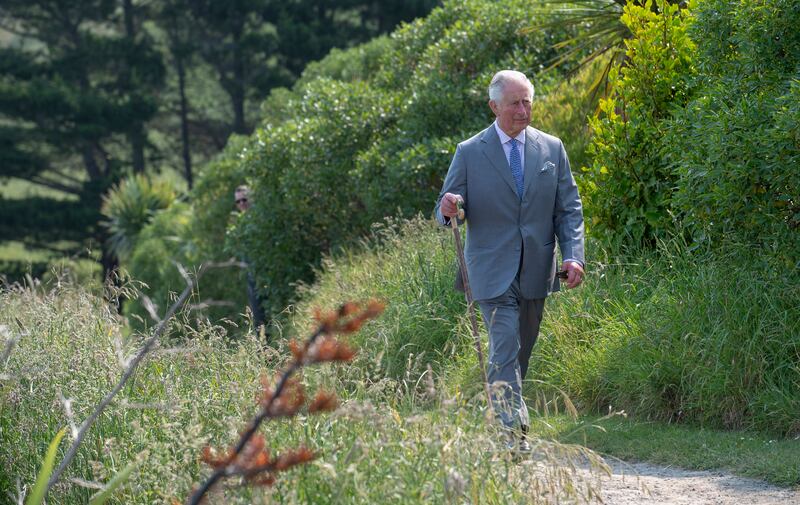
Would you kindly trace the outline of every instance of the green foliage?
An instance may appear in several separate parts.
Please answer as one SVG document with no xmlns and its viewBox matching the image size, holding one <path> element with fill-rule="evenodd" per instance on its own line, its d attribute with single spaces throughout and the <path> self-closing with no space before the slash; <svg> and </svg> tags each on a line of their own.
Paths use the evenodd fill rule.
<svg viewBox="0 0 800 505">
<path fill-rule="evenodd" d="M 171 184 L 164 180 L 152 180 L 141 173 L 130 176 L 111 188 L 103 198 L 101 213 L 107 220 L 106 225 L 109 231 L 109 242 L 111 250 L 120 258 L 126 258 L 131 252 L 139 234 L 146 224 L 150 221 L 157 210 L 164 209 L 170 206 L 176 198 L 175 190 Z"/>
<path fill-rule="evenodd" d="M 732 238 L 756 245 L 782 258 L 791 269 L 800 259 L 800 195 L 798 181 L 800 174 L 800 77 L 797 70 L 800 64 L 800 5 L 797 1 L 773 0 L 758 3 L 733 1 L 711 0 L 700 4 L 692 37 L 709 43 L 699 45 L 697 64 L 704 72 L 699 78 L 694 100 L 676 116 L 667 140 L 669 158 L 678 179 L 678 189 L 674 197 L 675 207 L 696 242 L 723 242 Z"/>
<path fill-rule="evenodd" d="M 291 504 L 386 503 L 423 504 L 465 500 L 484 504 L 540 503 L 537 492 L 543 489 L 565 489 L 558 499 L 577 502 L 575 492 L 590 483 L 572 481 L 571 460 L 585 457 L 579 448 L 540 441 L 534 457 L 547 463 L 547 472 L 530 473 L 530 465 L 514 465 L 503 448 L 502 433 L 485 421 L 479 408 L 466 402 L 465 396 L 449 397 L 436 376 L 425 374 L 426 393 L 404 395 L 396 382 L 388 379 L 364 380 L 357 386 L 339 379 L 349 368 L 334 373 L 327 367 L 305 369 L 303 381 L 307 391 L 321 387 L 337 392 L 343 404 L 338 412 L 316 419 L 274 420 L 261 427 L 271 453 L 279 456 L 289 447 L 304 445 L 321 456 L 318 462 L 283 474 L 273 487 L 230 486 L 215 493 L 215 501 L 233 505 L 272 502 Z M 139 462 L 127 486 L 117 487 L 111 502 L 137 505 L 184 503 L 192 488 L 209 473 L 200 460 L 204 446 L 225 447 L 236 441 L 243 422 L 257 410 L 255 400 L 263 390 L 260 378 L 275 376 L 290 350 L 267 347 L 251 337 L 230 341 L 221 326 L 203 326 L 198 330 L 186 329 L 177 318 L 172 329 L 198 335 L 178 351 L 152 352 L 137 369 L 136 374 L 93 425 L 59 484 L 50 491 L 48 503 L 69 504 L 88 503 L 94 491 L 73 483 L 72 479 L 112 483 L 127 462 Z M 0 292 L 0 328 L 17 328 L 16 319 L 28 330 L 4 364 L 0 392 L 0 481 L 4 491 L 14 489 L 16 481 L 29 488 L 41 462 L 40 452 L 65 420 L 63 409 L 53 406 L 58 390 L 71 399 L 76 421 L 84 418 L 121 375 L 120 357 L 130 356 L 142 341 L 141 335 L 127 335 L 115 310 L 102 299 L 73 286 L 63 285 L 50 293 L 29 289 Z M 372 348 L 363 348 L 366 363 L 377 357 Z M 388 399 L 380 391 L 399 391 Z"/>
<path fill-rule="evenodd" d="M 563 390 L 582 411 L 625 410 L 640 417 L 729 429 L 754 429 L 794 436 L 800 433 L 800 391 L 796 386 L 800 377 L 800 275 L 788 272 L 745 247 L 701 253 L 676 240 L 659 243 L 656 249 L 627 250 L 623 260 L 605 259 L 590 263 L 587 272 L 593 272 L 582 287 L 549 297 L 541 331 L 524 390 L 533 406 L 537 398 L 558 396 Z M 353 386 L 365 377 L 389 377 L 401 381 L 399 386 L 409 391 L 417 387 L 416 378 L 430 364 L 454 391 L 480 395 L 480 378 L 468 326 L 463 295 L 453 290 L 455 263 L 451 233 L 421 219 L 382 230 L 362 250 L 350 250 L 326 260 L 317 284 L 305 288 L 294 321 L 303 324 L 314 307 L 330 307 L 343 291 L 359 298 L 377 296 L 388 303 L 385 315 L 355 337 L 359 347 L 372 350 L 344 380 Z M 598 247 L 596 257 L 602 258 L 605 252 Z"/>
<path fill-rule="evenodd" d="M 298 332 L 303 332 L 315 307 L 332 307 L 342 292 L 348 293 L 355 299 L 378 298 L 387 302 L 386 313 L 353 338 L 357 348 L 371 349 L 364 362 L 356 362 L 364 375 L 375 374 L 398 380 L 416 380 L 430 363 L 438 374 L 449 368 L 475 364 L 471 336 L 466 321 L 464 296 L 453 289 L 456 270 L 451 233 L 429 220 L 419 216 L 408 223 L 390 221 L 374 227 L 371 237 L 355 248 L 348 248 L 339 255 L 325 260 L 317 283 L 303 288 L 292 321 Z M 462 387 L 479 392 L 477 380 L 474 384 L 453 384 L 454 388 Z M 351 378 L 355 381 L 363 378 L 350 370 Z M 476 367 L 472 378 L 479 377 Z M 410 389 L 414 384 L 404 384 Z"/>
<path fill-rule="evenodd" d="M 386 128 L 396 104 L 391 98 L 358 82 L 349 83 L 321 80 L 309 86 L 302 101 L 297 106 L 295 118 L 282 124 L 280 128 L 267 127 L 255 133 L 255 141 L 242 154 L 244 167 L 253 182 L 253 195 L 251 208 L 237 224 L 233 236 L 240 255 L 252 261 L 274 312 L 280 311 L 293 292 L 291 282 L 309 277 L 311 265 L 318 262 L 320 252 L 345 243 L 352 235 L 352 231 L 367 228 L 371 217 L 363 212 L 364 205 L 351 176 L 353 155 L 369 146 Z"/>
<path fill-rule="evenodd" d="M 48 448 L 47 452 L 43 461 L 35 483 L 24 505 L 41 505 L 44 501 L 48 482 L 54 466 L 60 441 L 66 433 L 67 429 L 65 426 L 54 436 Z"/>
<path fill-rule="evenodd" d="M 252 260 L 260 285 L 264 287 L 272 312 L 280 312 L 292 298 L 296 281 L 309 282 L 323 255 L 355 241 L 386 216 L 410 216 L 431 210 L 456 144 L 487 126 L 492 121 L 485 90 L 495 70 L 516 67 L 532 76 L 557 53 L 549 46 L 565 33 L 557 29 L 523 36 L 519 32 L 531 21 L 506 13 L 524 11 L 529 5 L 521 0 L 490 1 L 474 0 L 466 2 L 449 2 L 426 18 L 402 27 L 388 42 L 333 54 L 313 68 L 293 93 L 280 93 L 285 103 L 267 102 L 276 119 L 268 119 L 242 154 L 244 170 L 254 189 L 253 208 L 236 225 L 233 236 L 240 252 Z M 558 73 L 539 77 L 538 90 L 544 98 L 534 107 L 546 117 L 548 109 L 564 109 L 565 119 L 547 119 L 552 132 L 563 137 L 569 150 L 582 148 L 586 132 L 575 121 L 584 107 L 590 107 L 582 89 L 557 88 Z M 361 68 L 375 69 L 366 77 Z M 336 77 L 355 79 L 347 83 Z"/>
<path fill-rule="evenodd" d="M 622 20 L 631 31 L 633 37 L 626 41 L 626 63 L 610 70 L 609 79 L 613 94 L 601 101 L 599 115 L 589 120 L 593 135 L 590 150 L 593 164 L 585 170 L 589 180 L 586 195 L 590 229 L 609 240 L 626 238 L 634 243 L 653 244 L 655 239 L 671 229 L 670 201 L 676 178 L 662 154 L 662 140 L 667 128 L 665 120 L 671 117 L 674 110 L 688 101 L 690 81 L 694 73 L 693 60 L 696 45 L 686 33 L 693 21 L 690 12 L 664 0 L 657 0 L 657 10 L 650 0 L 642 6 L 630 2 L 625 8 Z"/>
<path fill-rule="evenodd" d="M 127 260 L 122 264 L 132 278 L 145 283 L 144 291 L 162 310 L 170 304 L 172 294 L 184 290 L 185 283 L 175 264 L 180 264 L 189 270 L 197 268 L 205 261 L 226 261 L 232 257 L 226 242 L 227 227 L 236 219 L 233 215 L 233 190 L 244 181 L 240 164 L 240 152 L 247 149 L 248 139 L 233 135 L 226 150 L 204 167 L 197 184 L 189 195 L 190 203 L 176 202 L 167 209 L 154 213 L 151 222 L 142 229 Z M 195 316 L 209 316 L 214 322 L 224 318 L 240 323 L 246 306 L 246 279 L 237 267 L 210 270 L 200 282 L 195 299 L 201 301 L 214 301 L 206 310 L 200 310 Z M 140 301 L 132 301 L 124 306 L 125 313 L 146 320 L 150 319 Z"/>
<path fill-rule="evenodd" d="M 118 488 L 129 480 L 133 472 L 137 468 L 137 464 L 135 461 L 130 463 L 123 468 L 100 490 L 91 498 L 88 505 L 102 505 L 107 502 Z"/>
<path fill-rule="evenodd" d="M 137 237 L 135 247 L 122 264 L 132 278 L 143 283 L 142 292 L 151 298 L 161 315 L 169 305 L 174 294 L 182 291 L 187 286 L 178 269 L 177 263 L 191 268 L 190 258 L 191 250 L 186 243 L 191 217 L 191 208 L 182 202 L 176 202 L 166 210 L 155 214 L 149 224 L 145 226 Z M 133 315 L 146 321 L 150 318 L 142 303 L 142 300 L 133 300 L 123 308 L 127 316 Z"/>
<path fill-rule="evenodd" d="M 345 82 L 369 80 L 373 74 L 380 70 L 382 57 L 396 42 L 387 36 L 379 36 L 363 44 L 347 49 L 333 48 L 329 54 L 320 60 L 311 62 L 304 68 L 301 76 L 295 84 L 295 88 L 301 88 L 316 79 L 327 78 Z"/>
<path fill-rule="evenodd" d="M 659 244 L 655 251 L 629 251 L 622 262 L 604 260 L 589 267 L 596 272 L 580 290 L 560 296 L 547 305 L 544 332 L 531 368 L 544 386 L 563 388 L 581 407 L 601 411 L 622 409 L 639 416 L 671 422 L 690 422 L 723 429 L 754 429 L 795 436 L 800 432 L 800 393 L 796 386 L 800 373 L 797 358 L 800 352 L 800 280 L 796 271 L 791 273 L 746 247 L 732 247 L 728 251 L 692 252 L 685 244 L 674 240 Z"/>
</svg>

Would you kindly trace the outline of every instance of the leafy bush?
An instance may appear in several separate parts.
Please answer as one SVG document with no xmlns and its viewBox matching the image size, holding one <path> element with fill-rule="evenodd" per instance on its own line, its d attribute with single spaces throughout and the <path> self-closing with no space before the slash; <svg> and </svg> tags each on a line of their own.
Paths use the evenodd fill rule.
<svg viewBox="0 0 800 505">
<path fill-rule="evenodd" d="M 625 7 L 622 20 L 630 29 L 633 37 L 626 41 L 626 61 L 624 65 L 614 67 L 608 75 L 613 94 L 600 102 L 600 115 L 589 119 L 593 135 L 589 151 L 593 162 L 586 170 L 589 180 L 587 187 L 587 212 L 590 216 L 590 226 L 597 235 L 611 241 L 626 237 L 632 242 L 653 244 L 656 237 L 662 236 L 672 228 L 670 201 L 676 179 L 668 162 L 662 154 L 662 141 L 674 110 L 684 105 L 689 98 L 691 78 L 694 73 L 693 60 L 695 45 L 687 33 L 693 19 L 688 11 L 664 0 L 657 0 L 658 9 L 653 9 L 653 2 L 649 0 L 642 6 L 632 2 Z"/>
<path fill-rule="evenodd" d="M 229 260 L 233 256 L 226 244 L 228 227 L 235 218 L 233 214 L 233 190 L 244 181 L 239 165 L 239 154 L 247 144 L 247 138 L 232 137 L 225 151 L 204 168 L 193 191 L 189 196 L 191 203 L 176 202 L 169 208 L 155 214 L 151 222 L 143 228 L 128 259 L 122 263 L 132 278 L 145 283 L 147 287 L 143 291 L 162 309 L 170 304 L 171 293 L 181 292 L 186 285 L 175 264 L 180 264 L 191 271 L 204 262 Z M 232 267 L 227 269 L 210 271 L 201 279 L 195 301 L 212 301 L 207 310 L 201 312 L 196 316 L 209 316 L 214 322 L 224 317 L 240 324 L 246 305 L 246 281 L 240 269 Z M 140 300 L 125 305 L 125 313 L 149 320 Z"/>
<path fill-rule="evenodd" d="M 315 80 L 328 78 L 343 82 L 364 81 L 371 79 L 374 73 L 380 70 L 382 57 L 396 42 L 386 36 L 379 36 L 363 44 L 347 49 L 334 48 L 326 57 L 319 61 L 309 63 L 305 68 L 300 78 L 295 85 L 295 89 L 302 89 Z"/>
<path fill-rule="evenodd" d="M 408 216 L 431 211 L 457 142 L 472 135 L 492 122 L 485 90 L 494 71 L 513 66 L 532 76 L 557 54 L 550 45 L 565 34 L 556 29 L 524 36 L 519 33 L 532 22 L 523 16 L 508 16 L 507 12 L 523 12 L 530 6 L 522 0 L 487 1 L 471 0 L 467 2 L 449 2 L 426 18 L 402 27 L 388 42 L 369 47 L 368 58 L 350 49 L 347 53 L 360 62 L 345 72 L 344 54 L 335 53 L 312 69 L 296 91 L 279 95 L 288 101 L 282 106 L 270 101 L 270 110 L 283 112 L 290 116 L 266 121 L 242 155 L 244 169 L 254 189 L 253 207 L 234 228 L 234 243 L 251 259 L 273 314 L 283 309 L 294 293 L 294 282 L 310 282 L 323 254 L 354 242 L 367 233 L 371 224 L 391 215 Z M 565 109 L 581 110 L 587 102 L 582 89 L 557 88 L 558 74 L 550 74 L 534 80 L 543 99 L 541 111 L 565 103 Z M 569 134 L 579 139 L 587 134 L 569 116 L 566 131 L 552 131 L 562 136 L 571 150 Z M 334 77 L 347 76 L 352 82 L 313 76 L 322 69 Z M 361 73 L 362 64 L 374 69 L 372 76 Z M 552 126 L 561 126 L 558 120 L 551 120 Z M 580 150 L 584 141 L 575 141 Z"/>
<path fill-rule="evenodd" d="M 111 188 L 103 198 L 101 213 L 107 220 L 106 225 L 109 231 L 109 242 L 112 252 L 120 258 L 126 258 L 132 250 L 139 234 L 143 227 L 151 220 L 154 213 L 158 210 L 167 208 L 176 199 L 176 192 L 172 185 L 164 180 L 153 181 L 143 174 L 135 174 L 124 179 L 119 183 Z"/>
<path fill-rule="evenodd" d="M 800 47 L 800 11 L 796 0 L 771 0 L 756 3 L 730 0 L 709 0 L 701 4 L 697 11 L 697 21 L 691 33 L 694 38 L 706 42 L 698 47 L 697 65 L 705 72 L 699 77 L 694 100 L 676 116 L 666 143 L 668 155 L 679 181 L 674 200 L 676 209 L 695 240 L 718 242 L 733 239 L 757 245 L 783 258 L 789 268 L 795 267 L 800 258 L 800 186 L 797 182 L 800 177 Z"/>
</svg>

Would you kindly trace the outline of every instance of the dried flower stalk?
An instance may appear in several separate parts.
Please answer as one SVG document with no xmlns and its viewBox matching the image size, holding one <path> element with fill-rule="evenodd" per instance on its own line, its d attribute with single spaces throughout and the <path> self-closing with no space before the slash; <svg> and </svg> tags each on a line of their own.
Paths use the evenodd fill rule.
<svg viewBox="0 0 800 505">
<path fill-rule="evenodd" d="M 346 344 L 336 339 L 335 335 L 352 333 L 361 328 L 364 323 L 380 314 L 384 309 L 384 304 L 371 300 L 364 307 L 352 302 L 345 303 L 336 311 L 325 313 L 317 310 L 314 317 L 318 323 L 316 330 L 301 344 L 294 340 L 289 343 L 292 360 L 279 376 L 272 386 L 270 381 L 262 377 L 262 390 L 257 399 L 259 410 L 241 434 L 236 444 L 222 455 L 207 446 L 203 451 L 201 459 L 215 470 L 192 494 L 187 503 L 191 505 L 199 505 L 212 487 L 222 479 L 236 476 L 244 478 L 248 484 L 267 486 L 274 484 L 277 472 L 308 462 L 316 458 L 317 454 L 304 447 L 288 450 L 280 455 L 272 456 L 266 446 L 266 439 L 256 432 L 265 419 L 296 416 L 306 403 L 305 390 L 297 378 L 293 377 L 302 367 L 318 363 L 351 361 L 356 353 Z M 307 406 L 307 412 L 314 413 L 334 410 L 338 404 L 335 394 L 321 390 Z"/>
</svg>

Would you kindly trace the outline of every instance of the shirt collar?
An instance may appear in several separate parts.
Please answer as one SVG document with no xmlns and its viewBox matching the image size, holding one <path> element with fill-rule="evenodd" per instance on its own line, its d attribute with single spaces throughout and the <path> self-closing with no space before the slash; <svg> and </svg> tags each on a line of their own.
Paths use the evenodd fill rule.
<svg viewBox="0 0 800 505">
<path fill-rule="evenodd" d="M 505 144 L 511 140 L 511 137 L 506 134 L 499 126 L 495 120 L 494 125 L 495 129 L 500 139 L 501 144 Z M 522 145 L 525 145 L 526 133 L 525 128 L 514 138 Z"/>
</svg>

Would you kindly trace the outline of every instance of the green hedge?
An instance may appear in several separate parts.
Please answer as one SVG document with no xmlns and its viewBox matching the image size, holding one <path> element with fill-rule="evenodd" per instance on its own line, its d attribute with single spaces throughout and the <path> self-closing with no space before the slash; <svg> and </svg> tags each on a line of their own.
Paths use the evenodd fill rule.
<svg viewBox="0 0 800 505">
<path fill-rule="evenodd" d="M 533 76 L 557 54 L 550 46 L 568 35 L 563 29 L 537 30 L 522 36 L 521 31 L 537 21 L 527 16 L 508 16 L 508 12 L 531 12 L 531 3 L 519 0 L 496 2 L 472 0 L 446 3 L 426 18 L 400 28 L 391 38 L 364 49 L 347 51 L 354 61 L 349 67 L 344 53 L 333 53 L 328 59 L 309 69 L 309 74 L 293 92 L 282 91 L 267 101 L 267 110 L 280 117 L 268 117 L 242 153 L 243 168 L 254 189 L 253 209 L 233 229 L 233 242 L 251 258 L 273 314 L 281 310 L 293 298 L 296 282 L 310 282 L 323 254 L 353 243 L 386 216 L 410 216 L 419 212 L 430 213 L 457 142 L 471 136 L 492 121 L 485 90 L 493 73 L 502 68 L 517 68 Z M 581 158 L 587 132 L 577 119 L 591 109 L 582 86 L 558 88 L 560 74 L 554 73 L 533 77 L 541 101 L 534 107 L 548 118 L 547 130 L 562 137 L 576 160 Z M 547 113 L 555 108 L 570 110 L 565 121 Z M 353 78 L 347 83 L 338 77 Z"/>
<path fill-rule="evenodd" d="M 690 35 L 704 44 L 698 44 L 697 66 L 704 71 L 698 79 L 693 101 L 677 114 L 666 142 L 668 156 L 678 178 L 675 207 L 696 241 L 723 242 L 732 239 L 754 244 L 784 259 L 787 267 L 795 268 L 800 259 L 800 84 L 800 4 L 795 0 L 769 0 L 757 3 L 731 0 L 707 0 L 699 5 L 696 24 Z"/>
</svg>

